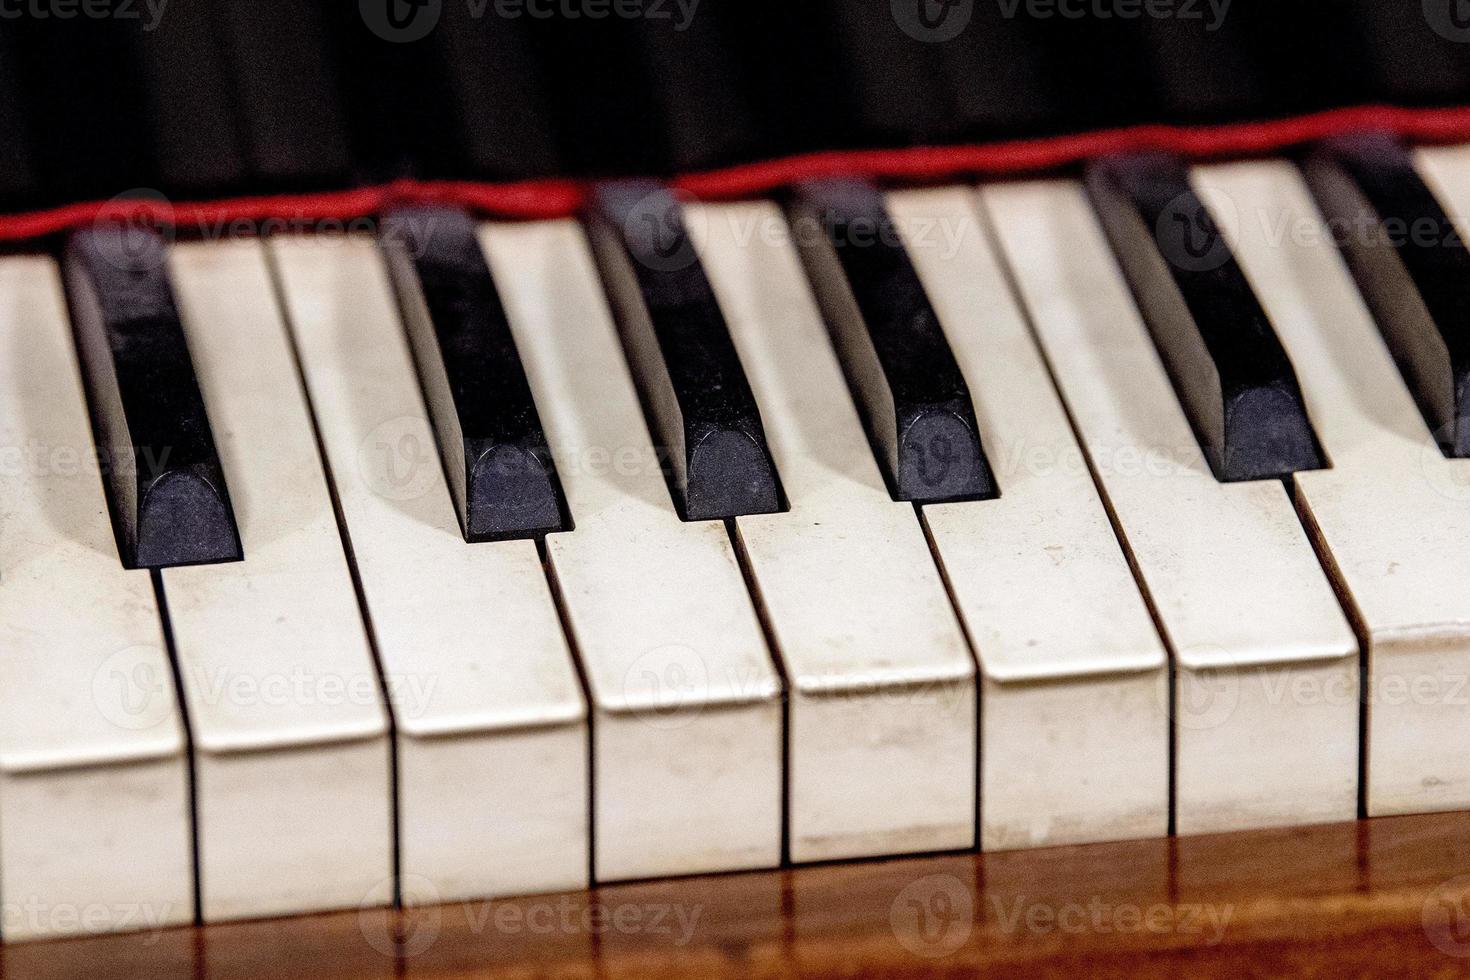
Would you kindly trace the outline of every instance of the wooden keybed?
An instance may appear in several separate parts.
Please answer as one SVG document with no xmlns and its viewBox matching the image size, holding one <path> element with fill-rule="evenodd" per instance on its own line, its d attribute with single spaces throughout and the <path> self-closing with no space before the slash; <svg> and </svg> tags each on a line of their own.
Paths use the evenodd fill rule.
<svg viewBox="0 0 1470 980">
<path fill-rule="evenodd" d="M 579 893 L 437 906 L 401 911 L 376 908 L 296 918 L 7 946 L 0 950 L 0 973 L 9 978 L 111 977 L 360 980 L 383 977 L 525 977 L 964 976 L 992 970 L 1011 976 L 1239 977 L 1248 975 L 1459 976 L 1470 970 L 1470 813 L 1457 812 L 1204 837 L 1181 837 L 1029 851 L 942 855 L 610 886 Z M 919 926 L 910 899 L 928 910 L 927 926 Z"/>
</svg>

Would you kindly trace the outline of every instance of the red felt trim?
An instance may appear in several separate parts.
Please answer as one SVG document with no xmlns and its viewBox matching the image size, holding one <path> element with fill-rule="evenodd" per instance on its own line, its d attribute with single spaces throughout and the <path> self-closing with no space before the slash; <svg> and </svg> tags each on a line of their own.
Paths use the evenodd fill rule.
<svg viewBox="0 0 1470 980">
<path fill-rule="evenodd" d="M 1351 107 L 1276 120 L 1208 126 L 1146 125 L 1050 137 L 973 145 L 825 152 L 793 156 L 682 176 L 674 184 L 697 198 L 721 199 L 755 196 L 801 179 L 839 174 L 926 181 L 973 174 L 1000 175 L 1043 172 L 1106 154 L 1143 149 L 1170 151 L 1195 159 L 1260 154 L 1346 132 L 1368 129 L 1388 130 L 1418 142 L 1470 141 L 1470 107 L 1419 109 L 1371 105 Z M 52 209 L 0 217 L 0 240 L 26 240 L 77 227 L 107 216 L 140 217 L 209 236 L 235 223 L 274 220 L 292 224 L 344 221 L 376 213 L 394 203 L 454 203 L 488 215 L 510 218 L 556 218 L 576 213 L 585 198 L 586 186 L 566 179 L 502 183 L 403 180 L 368 188 L 303 194 L 248 197 L 204 202 L 166 202 L 159 197 L 78 203 Z"/>
</svg>

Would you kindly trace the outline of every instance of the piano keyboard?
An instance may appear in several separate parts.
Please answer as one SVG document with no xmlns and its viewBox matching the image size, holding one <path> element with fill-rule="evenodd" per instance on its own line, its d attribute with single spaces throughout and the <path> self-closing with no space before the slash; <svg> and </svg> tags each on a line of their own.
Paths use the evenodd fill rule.
<svg viewBox="0 0 1470 980">
<path fill-rule="evenodd" d="M 479 222 L 447 208 L 385 214 L 378 233 L 167 242 L 147 228 L 103 224 L 77 232 L 61 254 L 0 257 L 0 906 L 5 940 L 355 907 L 570 890 L 604 882 L 932 851 L 1036 847 L 1470 808 L 1470 551 L 1465 246 L 1454 229 L 1470 223 L 1470 146 L 1413 150 L 1375 139 L 1324 144 L 1303 158 L 1193 167 L 1155 156 L 1099 160 L 1083 178 L 882 191 L 856 181 L 803 184 L 781 199 L 699 204 L 643 182 L 602 187 L 585 221 Z"/>
</svg>

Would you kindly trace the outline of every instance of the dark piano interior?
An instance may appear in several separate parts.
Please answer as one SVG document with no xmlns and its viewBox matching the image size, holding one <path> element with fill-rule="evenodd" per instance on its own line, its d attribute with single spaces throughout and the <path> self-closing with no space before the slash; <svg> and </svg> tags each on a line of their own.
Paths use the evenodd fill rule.
<svg viewBox="0 0 1470 980">
<path fill-rule="evenodd" d="M 1270 119 L 1351 105 L 1448 106 L 1470 98 L 1470 51 L 1453 19 L 1437 25 L 1414 3 L 1234 0 L 1188 0 L 1171 18 L 1098 16 L 1080 0 L 923 0 L 918 5 L 867 0 L 641 0 L 637 19 L 615 14 L 624 0 L 586 7 L 607 16 L 569 16 L 555 0 L 396 0 L 368 18 L 357 4 L 319 0 L 174 0 L 163 15 L 139 0 L 135 18 L 0 18 L 0 210 L 30 211 L 147 187 L 177 201 L 375 185 L 398 178 L 508 182 L 553 177 L 667 176 L 816 151 L 981 143 L 1152 123 L 1205 124 Z"/>
</svg>

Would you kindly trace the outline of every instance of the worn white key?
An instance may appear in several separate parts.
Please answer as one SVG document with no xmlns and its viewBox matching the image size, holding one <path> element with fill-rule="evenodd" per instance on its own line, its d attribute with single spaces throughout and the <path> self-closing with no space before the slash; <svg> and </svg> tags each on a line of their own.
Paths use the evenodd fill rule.
<svg viewBox="0 0 1470 980">
<path fill-rule="evenodd" d="M 976 669 L 911 505 L 889 498 L 780 211 L 769 203 L 690 207 L 688 225 L 757 399 L 790 510 L 779 514 L 739 517 L 735 525 L 791 689 L 789 713 L 789 848 L 792 861 L 805 861 L 967 847 L 975 840 Z"/>
<path fill-rule="evenodd" d="M 781 731 L 780 686 L 726 531 L 718 522 L 680 522 L 656 456 L 583 233 L 574 222 L 485 225 L 481 234 L 566 493 L 574 529 L 546 537 L 546 549 L 589 686 L 593 715 L 594 878 L 605 880 L 772 866 L 780 861 Z"/>
<path fill-rule="evenodd" d="M 889 193 L 890 211 L 968 384 L 1002 495 L 997 499 L 925 506 L 921 512 L 979 662 L 982 676 L 980 816 L 982 849 L 1062 844 L 1167 834 L 1169 810 L 1169 733 L 1167 656 L 1108 519 L 1057 393 L 989 242 L 975 191 L 959 188 Z"/>
<path fill-rule="evenodd" d="M 355 905 L 383 890 L 391 870 L 390 775 L 387 716 L 299 379 L 260 242 L 242 241 L 177 246 L 171 265 L 181 316 L 239 524 L 245 558 L 242 562 L 169 568 L 163 572 L 164 589 L 194 741 L 201 906 L 205 921 L 281 914 Z"/>
<path fill-rule="evenodd" d="M 586 888 L 589 862 L 586 712 L 578 681 L 534 541 L 524 540 L 466 545 L 460 529 L 383 261 L 371 239 L 281 237 L 270 243 L 295 342 L 383 668 L 396 724 L 400 871 L 408 883 L 443 900 Z"/>
<path fill-rule="evenodd" d="M 1069 181 L 996 186 L 982 192 L 995 230 L 1092 467 L 1174 659 L 1175 819 L 1179 833 L 1210 832 L 1353 818 L 1357 805 L 1358 741 L 1358 665 L 1355 639 L 1282 485 L 1273 481 L 1219 484 L 1207 465 L 1080 185 Z"/>
<path fill-rule="evenodd" d="M 192 830 L 183 728 L 152 584 L 146 571 L 122 568 L 107 510 L 57 269 L 48 257 L 0 258 L 0 935 L 8 941 L 189 923 L 193 916 Z"/>
<path fill-rule="evenodd" d="M 1367 652 L 1366 806 L 1369 816 L 1470 807 L 1470 761 L 1463 749 L 1470 736 L 1470 595 L 1465 588 L 1470 571 L 1470 459 L 1444 459 L 1350 277 L 1297 171 L 1285 162 L 1196 170 L 1195 181 L 1230 204 L 1224 228 L 1295 366 L 1310 414 L 1332 469 L 1296 475 L 1303 510 L 1352 609 Z M 1463 149 L 1426 154 L 1447 210 L 1462 227 L 1470 212 L 1470 160 Z"/>
</svg>

